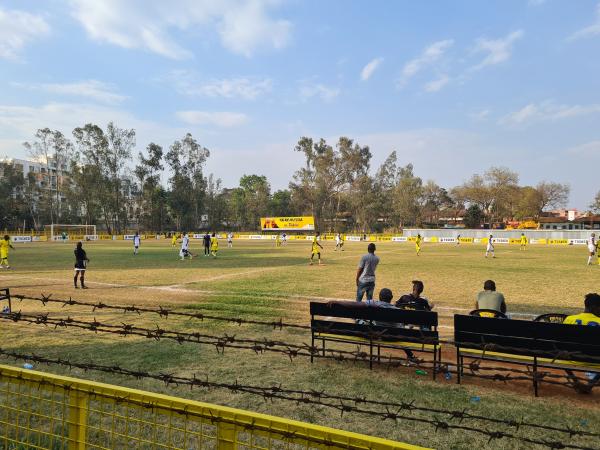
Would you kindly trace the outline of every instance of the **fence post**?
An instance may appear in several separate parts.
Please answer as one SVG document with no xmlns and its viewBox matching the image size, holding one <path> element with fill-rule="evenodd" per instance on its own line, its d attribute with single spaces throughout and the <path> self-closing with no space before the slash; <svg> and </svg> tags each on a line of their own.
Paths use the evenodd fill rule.
<svg viewBox="0 0 600 450">
<path fill-rule="evenodd" d="M 224 422 L 219 422 L 217 425 L 217 448 L 220 450 L 233 450 L 237 447 L 236 442 L 236 431 L 235 426 L 236 425 Z"/>
<path fill-rule="evenodd" d="M 68 450 L 85 450 L 86 446 L 87 424 L 89 396 L 83 393 L 75 391 L 71 391 L 69 397 L 69 409 L 68 432 Z"/>
</svg>

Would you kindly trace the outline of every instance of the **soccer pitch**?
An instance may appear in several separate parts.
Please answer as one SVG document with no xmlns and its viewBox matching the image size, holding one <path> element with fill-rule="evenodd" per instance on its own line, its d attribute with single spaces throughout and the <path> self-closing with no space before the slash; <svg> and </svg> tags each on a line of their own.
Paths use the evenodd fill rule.
<svg viewBox="0 0 600 450">
<path fill-rule="evenodd" d="M 37 295 L 53 293 L 53 297 L 122 305 L 159 306 L 257 320 L 274 320 L 309 325 L 308 302 L 312 299 L 354 299 L 356 266 L 361 255 L 366 253 L 366 243 L 347 242 L 342 253 L 334 251 L 334 241 L 324 241 L 323 266 L 309 266 L 310 241 L 291 241 L 284 247 L 276 248 L 273 241 L 235 241 L 231 250 L 222 239 L 217 259 L 203 256 L 201 241 L 192 241 L 190 250 L 199 256 L 182 262 L 169 240 L 142 241 L 139 255 L 134 256 L 131 241 L 85 242 L 84 246 L 90 259 L 86 279 L 89 290 L 73 289 L 74 242 L 18 244 L 9 256 L 13 270 L 0 272 L 0 287 L 10 287 L 13 294 Z M 565 388 L 542 387 L 541 398 L 533 399 L 529 383 L 504 385 L 470 380 L 458 387 L 454 379 L 434 381 L 416 374 L 414 368 L 368 370 L 366 364 L 317 360 L 313 365 L 305 358 L 288 359 L 286 355 L 260 354 L 245 350 L 226 349 L 222 355 L 213 347 L 119 336 L 1 321 L 2 348 L 64 358 L 187 376 L 196 375 L 219 381 L 309 389 L 363 396 L 374 399 L 461 410 L 465 408 L 483 415 L 600 430 L 598 392 L 590 396 L 577 395 Z M 417 258 L 413 243 L 376 243 L 381 262 L 378 269 L 376 291 L 386 286 L 392 290 L 395 298 L 411 290 L 411 280 L 420 279 L 425 283 L 424 296 L 434 303 L 440 317 L 440 334 L 450 338 L 452 314 L 473 310 L 474 298 L 486 279 L 495 279 L 499 291 L 505 294 L 509 313 L 535 315 L 551 312 L 580 312 L 585 293 L 599 291 L 600 266 L 586 266 L 587 254 L 584 246 L 529 246 L 522 252 L 518 246 L 496 245 L 496 259 L 484 258 L 484 245 L 426 244 Z M 353 414 L 344 414 L 324 408 L 279 401 L 269 402 L 251 395 L 220 390 L 189 390 L 146 380 L 138 380 L 107 374 L 72 370 L 71 375 L 274 414 L 431 447 L 464 448 L 487 444 L 487 437 L 451 431 L 436 431 L 429 425 L 403 421 L 395 422 Z M 268 328 L 207 320 L 203 321 L 89 309 L 26 301 L 13 304 L 13 310 L 34 314 L 50 312 L 50 317 L 69 317 L 115 323 L 132 323 L 151 328 L 158 324 L 163 328 L 239 337 L 277 339 L 298 343 L 310 343 L 310 334 L 305 330 Z M 512 430 L 515 434 L 569 440 L 569 436 L 548 434 L 537 430 Z M 517 442 L 505 439 L 488 444 L 496 448 L 524 448 Z M 39 370 L 68 374 L 59 366 L 40 366 Z M 478 403 L 469 401 L 474 396 L 482 398 Z M 2 363 L 17 364 L 12 360 L 2 359 Z M 578 443 L 593 443 L 579 437 Z"/>
</svg>

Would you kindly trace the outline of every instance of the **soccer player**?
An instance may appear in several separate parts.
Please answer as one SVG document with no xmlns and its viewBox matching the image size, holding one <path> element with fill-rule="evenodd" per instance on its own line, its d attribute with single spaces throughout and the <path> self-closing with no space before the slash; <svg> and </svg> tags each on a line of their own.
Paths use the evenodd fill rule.
<svg viewBox="0 0 600 450">
<path fill-rule="evenodd" d="M 184 258 L 189 256 L 190 260 L 191 259 L 193 258 L 193 254 L 189 251 L 189 238 L 187 232 L 185 232 L 182 239 L 181 248 L 179 254 L 179 255 L 181 259 L 182 260 L 186 259 Z"/>
<path fill-rule="evenodd" d="M 233 233 L 229 232 L 227 236 L 227 240 L 228 248 L 232 248 L 233 246 Z"/>
<path fill-rule="evenodd" d="M 177 241 L 177 233 L 173 233 L 172 240 L 171 238 L 172 247 L 176 247 Z"/>
<path fill-rule="evenodd" d="M 218 247 L 218 238 L 217 238 L 215 233 L 213 232 L 210 240 L 211 250 L 211 255 L 216 258 L 217 257 Z"/>
<path fill-rule="evenodd" d="M 81 289 L 87 289 L 84 283 L 85 272 L 89 259 L 85 251 L 82 247 L 82 242 L 78 242 L 75 250 L 74 251 L 75 259 L 74 272 L 74 288 L 77 289 L 78 288 L 77 284 L 78 276 L 80 276 Z"/>
<path fill-rule="evenodd" d="M 284 247 L 287 243 L 287 235 L 286 233 L 282 233 L 282 245 L 284 245 Z"/>
<path fill-rule="evenodd" d="M 336 252 L 339 248 L 340 251 L 344 251 L 343 248 L 344 243 L 341 237 L 340 233 L 337 233 L 335 237 L 336 247 L 335 245 L 335 250 Z"/>
<path fill-rule="evenodd" d="M 460 240 L 461 236 L 459 233 L 456 238 L 456 245 L 460 245 Z"/>
<path fill-rule="evenodd" d="M 324 249 L 318 241 L 318 237 L 320 236 L 320 232 L 316 232 L 315 236 L 313 237 L 312 244 L 312 249 L 310 261 L 310 265 L 313 265 L 313 259 L 316 254 L 318 258 L 318 264 L 321 265 L 321 253 L 319 249 Z"/>
<path fill-rule="evenodd" d="M 527 237 L 526 237 L 524 233 L 522 233 L 520 239 L 520 250 L 525 250 L 528 243 Z"/>
<path fill-rule="evenodd" d="M 141 239 L 138 232 L 136 232 L 133 239 L 134 251 L 134 255 L 137 255 L 138 253 L 139 248 Z"/>
<path fill-rule="evenodd" d="M 275 237 L 275 244 L 277 248 L 281 246 L 281 238 L 279 233 L 277 233 Z"/>
<path fill-rule="evenodd" d="M 6 234 L 0 243 L 0 268 L 10 269 L 10 266 L 8 262 L 9 249 L 15 249 L 10 242 L 10 237 Z"/>
<path fill-rule="evenodd" d="M 493 259 L 494 258 L 496 257 L 496 253 L 494 253 L 494 235 L 493 237 L 490 233 L 490 237 L 488 238 L 488 242 L 486 247 L 485 248 L 485 255 L 486 259 L 491 253 Z"/>
<path fill-rule="evenodd" d="M 419 233 L 416 238 L 415 243 L 416 252 L 417 256 L 419 256 L 421 249 L 421 244 L 423 240 L 420 234 L 421 233 Z"/>
<path fill-rule="evenodd" d="M 208 231 L 207 231 L 203 237 L 204 255 L 205 256 L 209 256 L 210 254 L 211 237 Z"/>
<path fill-rule="evenodd" d="M 593 258 L 596 253 L 596 248 L 597 244 L 595 238 L 595 233 L 592 233 L 590 237 L 587 244 L 589 253 L 587 265 L 591 265 L 592 263 Z"/>
<path fill-rule="evenodd" d="M 493 259 L 494 257 L 495 259 L 495 251 L 493 243 L 493 235 L 490 234 L 487 245 L 486 250 L 485 257 L 487 258 L 489 254 L 491 254 Z"/>
</svg>

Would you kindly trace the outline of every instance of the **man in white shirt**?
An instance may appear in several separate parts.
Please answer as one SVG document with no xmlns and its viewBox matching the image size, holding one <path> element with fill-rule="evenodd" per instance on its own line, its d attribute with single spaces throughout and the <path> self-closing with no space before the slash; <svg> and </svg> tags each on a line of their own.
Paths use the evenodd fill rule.
<svg viewBox="0 0 600 450">
<path fill-rule="evenodd" d="M 233 247 L 232 239 L 233 241 L 233 233 L 229 232 L 227 236 L 228 249 Z"/>
<path fill-rule="evenodd" d="M 138 253 L 139 248 L 141 239 L 138 232 L 136 232 L 133 239 L 134 251 L 134 255 L 137 255 Z"/>
<path fill-rule="evenodd" d="M 587 264 L 590 265 L 592 264 L 593 258 L 596 252 L 596 246 L 595 233 L 592 233 L 590 237 L 588 239 L 587 244 L 589 253 L 588 260 Z"/>
<path fill-rule="evenodd" d="M 189 238 L 187 233 L 184 233 L 182 240 L 181 249 L 179 254 L 182 260 L 186 259 L 184 258 L 188 256 L 191 260 L 193 256 L 192 254 L 189 250 Z"/>
</svg>

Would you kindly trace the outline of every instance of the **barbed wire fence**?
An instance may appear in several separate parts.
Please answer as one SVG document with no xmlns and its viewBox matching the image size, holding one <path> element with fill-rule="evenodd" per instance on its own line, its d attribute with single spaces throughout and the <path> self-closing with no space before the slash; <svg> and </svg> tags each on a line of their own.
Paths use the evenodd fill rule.
<svg viewBox="0 0 600 450">
<path fill-rule="evenodd" d="M 457 410 L 419 406 L 415 400 L 399 402 L 392 402 L 372 400 L 362 396 L 346 396 L 329 393 L 325 391 L 293 389 L 286 388 L 281 385 L 263 386 L 244 384 L 237 381 L 229 383 L 210 381 L 208 377 L 199 377 L 195 374 L 191 377 L 184 377 L 166 373 L 153 373 L 142 370 L 132 370 L 116 365 L 104 365 L 91 362 L 85 363 L 58 358 L 52 358 L 0 349 L 0 355 L 12 359 L 33 362 L 37 364 L 58 365 L 71 369 L 79 369 L 85 371 L 98 371 L 115 375 L 131 377 L 137 379 L 149 379 L 162 382 L 167 386 L 213 389 L 222 389 L 235 393 L 242 393 L 260 397 L 269 403 L 276 400 L 291 402 L 298 404 L 318 406 L 338 411 L 342 417 L 345 414 L 356 414 L 373 417 L 386 421 L 391 421 L 397 424 L 402 421 L 421 423 L 431 426 L 436 432 L 452 430 L 479 434 L 488 438 L 488 442 L 501 439 L 511 439 L 519 442 L 538 445 L 553 449 L 588 449 L 592 450 L 600 448 L 572 442 L 566 442 L 562 439 L 538 439 L 516 434 L 520 430 L 529 429 L 547 431 L 563 434 L 570 439 L 577 438 L 600 438 L 600 433 L 566 426 L 561 427 L 541 424 L 525 420 L 503 419 L 474 414 L 465 409 Z M 501 426 L 505 429 L 486 429 L 479 426 L 464 425 L 463 421 L 479 421 L 494 426 Z M 415 416 L 415 413 L 425 413 L 434 417 Z"/>
<path fill-rule="evenodd" d="M 320 406 L 344 413 L 356 413 L 396 422 L 403 420 L 429 424 L 437 430 L 456 430 L 483 434 L 491 440 L 506 438 L 550 448 L 595 448 L 553 439 L 547 440 L 518 435 L 513 432 L 526 428 L 543 430 L 554 433 L 565 433 L 570 437 L 600 437 L 598 433 L 566 427 L 546 426 L 520 420 L 507 420 L 472 414 L 466 410 L 458 411 L 416 406 L 414 401 L 398 403 L 370 400 L 363 397 L 341 396 L 321 391 L 308 391 L 289 389 L 278 386 L 256 386 L 237 383 L 220 383 L 194 377 L 188 378 L 167 374 L 128 369 L 115 365 L 111 366 L 93 363 L 81 363 L 18 353 L 0 349 L 1 356 L 45 364 L 53 364 L 84 370 L 94 370 L 124 376 L 153 379 L 169 385 L 222 389 L 263 397 L 267 401 L 277 400 Z M 52 317 L 48 314 L 27 314 L 11 311 L 0 316 L 4 320 L 44 326 L 55 332 L 72 328 L 96 333 L 143 337 L 154 341 L 169 340 L 182 344 L 212 345 L 220 355 L 225 355 L 225 349 L 251 350 L 256 354 L 272 353 L 284 355 L 293 361 L 300 356 L 344 362 L 369 362 L 373 357 L 358 346 L 356 351 L 319 348 L 313 345 L 265 337 L 250 339 L 224 334 L 220 336 L 203 333 L 170 330 L 161 327 L 147 328 L 124 322 L 119 323 L 79 320 L 68 317 Z M 102 302 L 86 302 L 70 299 L 59 299 L 43 294 L 39 297 L 12 295 L 14 300 L 39 302 L 44 306 L 51 304 L 84 307 L 94 312 L 101 310 L 127 313 L 156 315 L 160 318 L 178 317 L 202 321 L 208 319 L 239 325 L 265 326 L 273 330 L 294 329 L 311 330 L 310 326 L 283 322 L 283 320 L 265 321 L 196 312 L 186 312 L 163 307 L 153 308 L 130 305 L 115 305 Z M 542 381 L 549 384 L 564 386 L 583 392 L 581 383 L 561 374 L 528 368 L 524 370 L 502 366 L 482 366 L 487 352 L 516 349 L 481 342 L 481 357 L 472 360 L 465 368 L 469 376 L 506 383 L 516 381 Z M 386 368 L 409 367 L 451 374 L 457 374 L 456 364 L 452 362 L 405 358 L 389 354 L 376 363 Z M 554 360 L 567 360 L 581 355 L 577 352 L 550 351 L 546 355 Z M 464 425 L 465 419 L 506 427 L 501 430 L 492 430 Z M 399 337 L 379 332 L 372 335 L 372 339 L 395 338 Z M 413 417 L 414 411 L 429 414 L 435 417 Z M 438 343 L 457 344 L 450 340 L 437 340 Z M 324 327 L 320 332 L 337 331 L 330 327 Z M 415 342 L 426 343 L 426 339 L 415 338 Z"/>
</svg>

